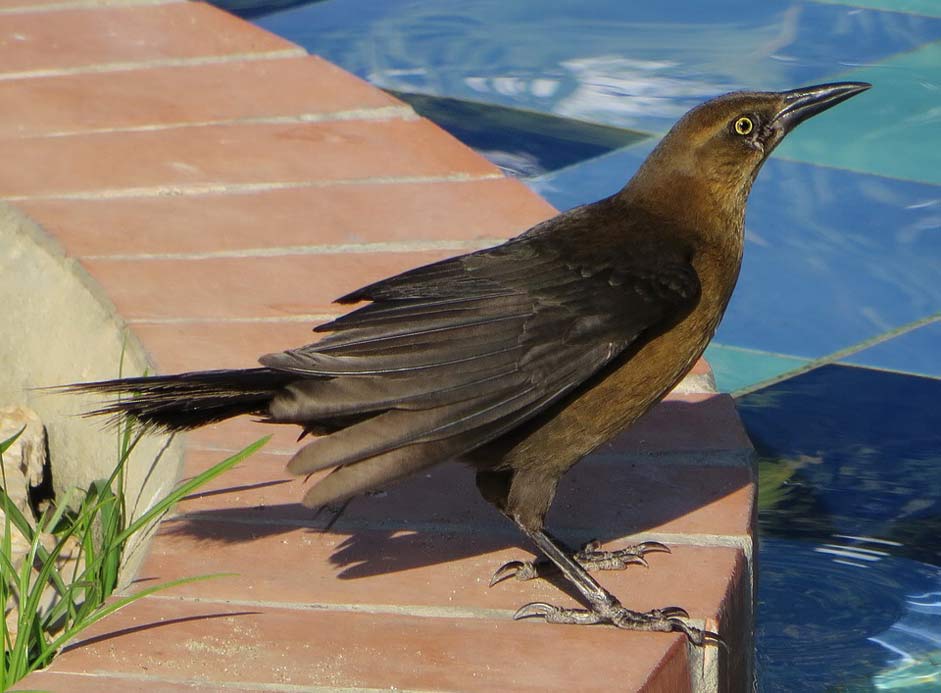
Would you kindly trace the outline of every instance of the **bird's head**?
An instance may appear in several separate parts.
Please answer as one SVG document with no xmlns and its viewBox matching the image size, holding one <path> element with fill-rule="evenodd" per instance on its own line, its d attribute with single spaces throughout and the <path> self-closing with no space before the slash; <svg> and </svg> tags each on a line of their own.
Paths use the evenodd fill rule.
<svg viewBox="0 0 941 693">
<path fill-rule="evenodd" d="M 813 86 L 782 92 L 733 92 L 708 101 L 687 113 L 662 140 L 629 186 L 648 199 L 652 196 L 670 199 L 673 206 L 685 200 L 705 211 L 715 203 L 728 207 L 731 212 L 742 211 L 753 181 L 764 161 L 789 132 L 802 122 L 870 88 L 870 83 L 846 82 Z"/>
</svg>

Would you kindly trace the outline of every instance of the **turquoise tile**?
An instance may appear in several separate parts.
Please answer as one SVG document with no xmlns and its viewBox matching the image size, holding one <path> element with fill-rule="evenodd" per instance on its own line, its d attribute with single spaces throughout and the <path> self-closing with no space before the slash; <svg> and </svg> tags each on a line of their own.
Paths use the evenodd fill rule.
<svg viewBox="0 0 941 693">
<path fill-rule="evenodd" d="M 722 344 L 713 343 L 708 347 L 705 355 L 713 370 L 718 390 L 724 392 L 734 392 L 789 372 L 806 365 L 809 361 L 805 359 L 774 354 Z"/>
<path fill-rule="evenodd" d="M 859 8 L 916 14 L 935 17 L 941 17 L 941 4 L 936 0 L 814 0 L 818 3 L 844 5 Z"/>
<path fill-rule="evenodd" d="M 834 111 L 832 115 L 811 120 L 799 128 L 800 136 L 787 139 L 778 150 L 778 156 L 802 161 L 891 177 L 940 184 L 941 177 L 941 42 L 934 42 L 908 53 L 852 71 L 830 76 L 833 80 L 869 81 L 874 85 L 873 89 Z"/>
<path fill-rule="evenodd" d="M 932 322 L 856 353 L 846 359 L 845 363 L 933 377 L 941 377 L 941 322 Z"/>
</svg>

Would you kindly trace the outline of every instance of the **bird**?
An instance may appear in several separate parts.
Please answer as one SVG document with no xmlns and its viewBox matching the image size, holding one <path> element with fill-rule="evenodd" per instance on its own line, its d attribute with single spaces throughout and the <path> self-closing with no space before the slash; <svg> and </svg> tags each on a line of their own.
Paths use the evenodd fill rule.
<svg viewBox="0 0 941 693">
<path fill-rule="evenodd" d="M 286 469 L 298 476 L 333 469 L 305 492 L 303 503 L 310 507 L 336 504 L 451 459 L 473 466 L 478 491 L 530 539 L 543 557 L 531 562 L 513 561 L 497 569 L 491 584 L 507 578 L 529 579 L 556 570 L 581 595 L 582 607 L 565 608 L 538 601 L 522 606 L 514 618 L 539 617 L 554 624 L 607 624 L 640 631 L 682 631 L 692 643 L 722 642 L 718 634 L 694 627 L 681 606 L 638 612 L 626 607 L 591 575 L 590 571 L 644 562 L 645 553 L 670 550 L 658 542 L 647 542 L 616 551 L 602 551 L 596 541 L 576 551 L 548 532 L 544 521 L 561 477 L 587 454 L 636 421 L 672 390 L 700 358 L 721 320 L 738 279 L 743 253 L 746 200 L 761 166 L 784 137 L 804 121 L 872 87 L 866 82 L 839 82 L 782 91 L 738 91 L 719 96 L 692 109 L 673 126 L 623 188 L 607 198 L 560 213 L 502 244 L 418 267 L 361 288 L 336 299 L 350 311 L 313 329 L 323 337 L 313 343 L 260 357 L 258 367 L 124 378 L 63 386 L 68 390 L 111 397 L 88 414 L 130 419 L 148 431 L 179 432 L 245 414 L 275 424 L 294 424 L 315 437 L 291 457 Z"/>
</svg>

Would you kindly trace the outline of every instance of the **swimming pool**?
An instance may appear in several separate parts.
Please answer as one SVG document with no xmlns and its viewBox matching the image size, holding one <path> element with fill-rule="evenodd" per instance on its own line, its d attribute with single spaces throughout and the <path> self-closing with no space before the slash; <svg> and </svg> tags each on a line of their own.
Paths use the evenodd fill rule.
<svg viewBox="0 0 941 693">
<path fill-rule="evenodd" d="M 739 287 L 709 353 L 721 389 L 731 391 L 760 456 L 760 556 L 758 654 L 762 691 L 941 690 L 941 418 L 940 283 L 937 278 L 941 248 L 941 7 L 930 0 L 807 1 L 627 3 L 622 0 L 496 2 L 492 0 L 329 0 L 311 3 L 239 0 L 241 7 L 219 3 L 398 95 L 564 209 L 614 193 L 677 117 L 703 99 L 736 88 L 783 89 L 837 79 L 871 81 L 875 88 L 827 117 L 804 124 L 767 163 L 753 190 L 747 217 L 747 249 Z"/>
</svg>

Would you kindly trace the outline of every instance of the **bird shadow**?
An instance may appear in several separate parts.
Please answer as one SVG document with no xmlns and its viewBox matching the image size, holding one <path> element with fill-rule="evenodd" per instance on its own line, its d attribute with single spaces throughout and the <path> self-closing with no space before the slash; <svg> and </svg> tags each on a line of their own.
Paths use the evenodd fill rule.
<svg viewBox="0 0 941 693">
<path fill-rule="evenodd" d="M 302 531 L 323 535 L 333 546 L 329 562 L 337 568 L 337 579 L 353 580 L 494 555 L 494 571 L 502 561 L 533 558 L 534 548 L 520 531 L 476 493 L 473 469 L 459 463 L 446 463 L 413 476 L 385 490 L 358 497 L 337 508 L 324 507 L 314 510 L 292 503 L 202 509 L 179 516 L 165 531 L 211 542 L 238 542 Z M 710 513 L 728 514 L 724 507 L 747 515 L 753 477 L 750 465 L 734 464 L 717 449 L 715 465 L 703 464 L 704 452 L 697 451 L 694 458 L 662 451 L 671 429 L 687 426 L 704 431 L 701 419 L 716 425 L 716 401 L 707 399 L 699 402 L 669 401 L 659 405 L 655 414 L 575 466 L 560 482 L 556 499 L 547 518 L 547 528 L 573 549 L 593 539 L 617 549 L 626 536 L 644 540 L 644 532 L 689 532 L 694 527 L 710 527 Z M 272 488 L 277 482 L 261 482 L 210 492 L 214 497 L 255 488 Z M 737 494 L 747 494 L 740 502 L 729 498 Z"/>
</svg>

